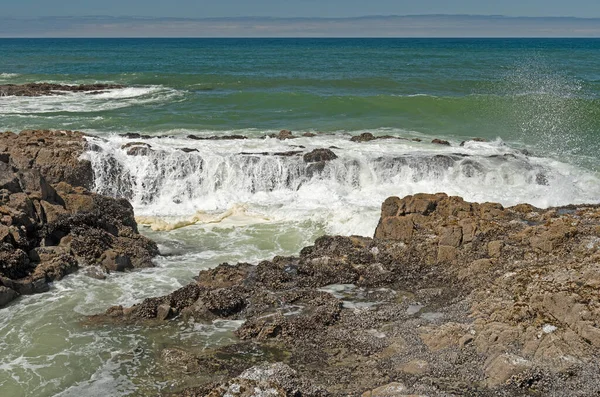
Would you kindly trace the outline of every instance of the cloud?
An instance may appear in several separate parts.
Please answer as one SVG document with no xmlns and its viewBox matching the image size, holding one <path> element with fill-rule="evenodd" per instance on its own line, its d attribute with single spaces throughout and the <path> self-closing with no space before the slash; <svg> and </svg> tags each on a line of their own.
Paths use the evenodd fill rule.
<svg viewBox="0 0 600 397">
<path fill-rule="evenodd" d="M 0 18 L 0 37 L 600 37 L 600 18 L 528 17 L 481 16 L 473 15 L 413 15 L 411 16 L 376 16 L 349 18 L 273 18 L 269 17 L 211 18 L 196 19 L 176 18 L 115 17 L 109 16 L 70 17 L 17 18 Z"/>
</svg>

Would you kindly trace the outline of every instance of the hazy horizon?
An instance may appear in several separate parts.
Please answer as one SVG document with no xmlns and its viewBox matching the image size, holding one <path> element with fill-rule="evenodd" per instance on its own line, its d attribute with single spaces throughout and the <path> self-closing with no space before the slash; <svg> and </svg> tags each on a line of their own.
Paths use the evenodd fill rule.
<svg viewBox="0 0 600 397">
<path fill-rule="evenodd" d="M 98 15 L 84 16 L 0 17 L 0 38 L 90 38 L 195 37 L 199 38 L 222 37 L 268 38 L 283 37 L 309 38 L 360 37 L 435 38 L 552 38 L 556 37 L 573 38 L 600 38 L 600 18 L 562 17 L 522 17 L 494 15 L 448 14 L 420 14 L 416 15 L 369 15 L 354 17 L 219 17 L 197 18 L 167 17 L 115 16 Z"/>
</svg>

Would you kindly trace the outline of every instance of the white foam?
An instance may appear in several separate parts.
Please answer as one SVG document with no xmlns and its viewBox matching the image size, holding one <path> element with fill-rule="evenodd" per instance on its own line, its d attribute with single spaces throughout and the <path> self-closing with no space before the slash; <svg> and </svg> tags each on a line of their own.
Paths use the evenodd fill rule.
<svg viewBox="0 0 600 397">
<path fill-rule="evenodd" d="M 31 97 L 0 97 L 0 113 L 9 114 L 41 114 L 61 112 L 76 113 L 84 113 L 104 111 L 144 104 L 159 103 L 170 100 L 183 94 L 179 91 L 158 86 L 150 86 L 146 87 L 130 87 L 106 90 L 100 93 L 72 92 L 64 92 L 63 95 Z"/>
<path fill-rule="evenodd" d="M 499 140 L 491 142 L 468 142 L 462 147 L 437 145 L 400 140 L 380 140 L 359 144 L 349 141 L 347 133 L 281 141 L 276 139 L 216 140 L 197 141 L 180 138 L 147 139 L 153 150 L 148 156 L 129 156 L 121 146 L 131 140 L 113 136 L 106 140 L 90 138 L 101 150 L 85 154 L 91 160 L 96 173 L 96 189 L 99 193 L 130 198 L 140 219 L 165 230 L 187 225 L 205 223 L 237 226 L 268 222 L 304 222 L 308 220 L 326 225 L 328 233 L 372 235 L 377 222 L 381 203 L 389 196 L 403 196 L 422 192 L 429 193 L 443 192 L 477 202 L 499 202 L 505 206 L 527 202 L 539 207 L 598 202 L 600 198 L 600 180 L 597 175 L 552 159 L 526 156 Z M 301 157 L 245 155 L 239 153 L 283 152 L 297 150 L 300 145 L 305 146 L 304 152 L 317 148 L 334 146 L 338 158 L 326 164 L 321 174 L 310 174 Z M 237 218 L 230 217 L 231 208 L 244 208 Z M 193 148 L 198 152 L 183 153 L 181 147 Z"/>
</svg>

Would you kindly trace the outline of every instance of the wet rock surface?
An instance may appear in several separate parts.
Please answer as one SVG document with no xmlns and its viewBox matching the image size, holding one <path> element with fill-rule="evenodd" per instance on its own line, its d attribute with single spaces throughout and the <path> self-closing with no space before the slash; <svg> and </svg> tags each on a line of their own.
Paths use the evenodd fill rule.
<svg viewBox="0 0 600 397">
<path fill-rule="evenodd" d="M 188 352 L 193 361 L 203 364 L 190 367 L 197 385 L 178 391 L 174 395 L 248 395 L 240 390 L 270 390 L 269 395 L 335 396 L 360 395 L 494 396 L 567 395 L 586 396 L 599 394 L 600 316 L 600 206 L 578 206 L 541 210 L 525 204 L 507 208 L 495 203 L 476 204 L 442 194 L 420 194 L 403 198 L 392 197 L 383 202 L 381 216 L 374 238 L 323 236 L 295 257 L 276 257 L 255 266 L 243 263 L 201 271 L 195 282 L 167 296 L 147 299 L 131 308 L 115 307 L 89 321 L 118 324 L 160 324 L 164 319 L 202 322 L 217 319 L 246 320 L 235 333 L 240 341 L 215 352 Z M 299 379 L 290 390 L 287 381 L 276 378 L 249 378 L 243 375 L 283 363 L 286 375 L 292 373 Z M 255 347 L 252 354 L 247 353 L 249 344 Z"/>
<path fill-rule="evenodd" d="M 106 90 L 124 88 L 124 86 L 115 84 L 92 84 L 70 85 L 66 85 L 46 83 L 28 83 L 26 84 L 18 85 L 12 84 L 0 85 L 0 96 L 32 96 L 30 97 L 40 96 L 63 95 L 68 92 L 84 92 L 92 94 L 97 94 Z"/>
<path fill-rule="evenodd" d="M 4 133 L 0 135 L 0 307 L 7 304 L 20 295 L 44 292 L 49 289 L 48 283 L 59 279 L 83 266 L 98 266 L 105 270 L 120 271 L 131 268 L 152 266 L 151 258 L 158 253 L 156 244 L 139 234 L 131 205 L 124 199 L 115 199 L 92 193 L 86 188 L 93 184 L 93 176 L 89 162 L 78 159 L 86 146 L 82 133 L 67 131 L 24 131 L 20 134 Z"/>
</svg>

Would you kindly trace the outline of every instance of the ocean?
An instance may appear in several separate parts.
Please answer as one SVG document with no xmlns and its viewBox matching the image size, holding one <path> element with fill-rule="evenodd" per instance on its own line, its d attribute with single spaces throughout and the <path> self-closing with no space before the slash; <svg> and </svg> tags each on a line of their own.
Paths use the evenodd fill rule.
<svg viewBox="0 0 600 397">
<path fill-rule="evenodd" d="M 238 322 L 220 321 L 208 324 L 174 322 L 155 328 L 86 326 L 85 316 L 102 312 L 112 305 L 132 305 L 144 298 L 169 293 L 192 280 L 200 269 L 241 261 L 253 263 L 279 255 L 293 255 L 323 234 L 373 236 L 384 198 L 423 192 L 444 192 L 478 202 L 494 201 L 507 206 L 525 202 L 540 207 L 600 202 L 600 40 L 592 39 L 0 39 L 0 84 L 38 82 L 70 84 L 114 83 L 126 86 L 97 94 L 74 93 L 48 97 L 0 97 L 0 130 L 65 129 L 85 131 L 94 149 L 85 154 L 94 166 L 97 193 L 129 198 L 134 207 L 141 232 L 157 241 L 161 250 L 154 269 L 109 275 L 107 280 L 96 280 L 79 273 L 55 283 L 48 293 L 24 297 L 0 312 L 0 391 L 7 396 L 153 395 L 185 385 L 185 379 L 171 380 L 156 362 L 161 348 L 183 344 L 200 350 L 232 342 Z M 329 147 L 338 156 L 319 172 L 307 173 L 302 157 L 271 155 L 288 151 L 307 151 Z M 141 139 L 119 136 L 126 133 L 147 135 L 152 150 L 145 156 L 129 156 L 121 146 Z M 366 132 L 395 138 L 353 143 L 351 137 Z M 246 135 L 244 140 L 198 140 L 187 138 L 233 135 Z M 288 128 L 297 138 L 282 141 L 268 136 Z M 450 146 L 430 143 L 436 138 L 448 141 Z"/>
</svg>

